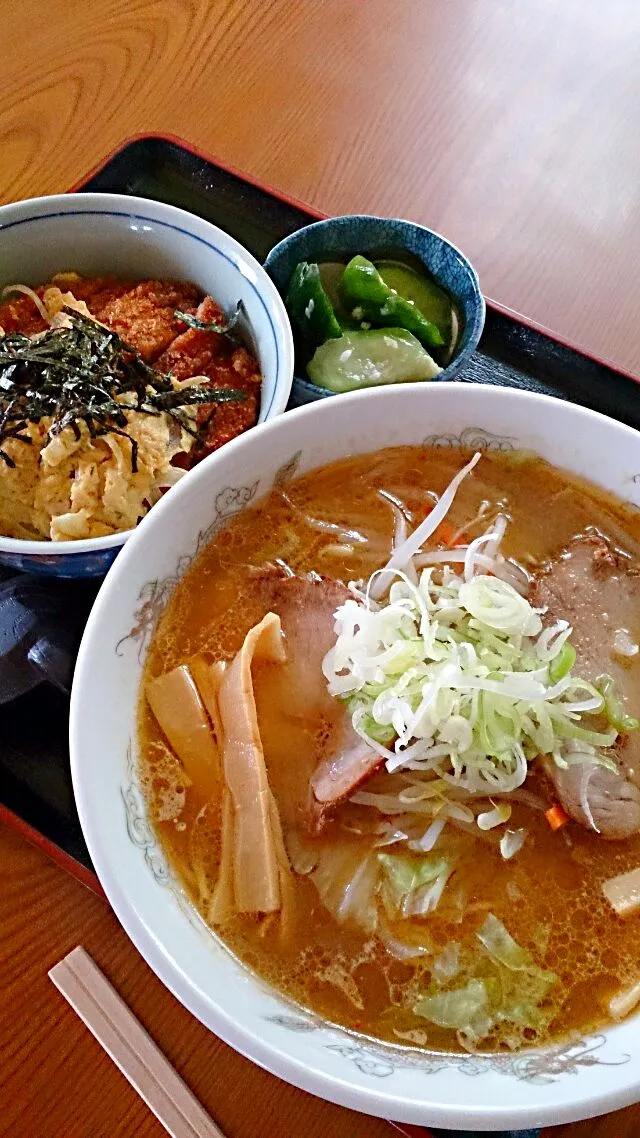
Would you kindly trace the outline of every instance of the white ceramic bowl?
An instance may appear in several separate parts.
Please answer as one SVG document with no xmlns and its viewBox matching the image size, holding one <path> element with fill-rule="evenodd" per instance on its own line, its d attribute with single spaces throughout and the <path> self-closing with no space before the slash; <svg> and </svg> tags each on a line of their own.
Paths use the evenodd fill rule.
<svg viewBox="0 0 640 1138">
<path fill-rule="evenodd" d="M 216 226 L 174 206 L 125 195 L 91 193 L 53 196 L 22 201 L 0 207 L 0 288 L 9 283 L 43 284 L 55 272 L 74 270 L 85 276 L 114 275 L 132 279 L 167 278 L 190 281 L 212 296 L 230 313 L 240 299 L 244 301 L 253 345 L 264 377 L 259 422 L 270 419 L 284 411 L 291 391 L 293 368 L 293 343 L 289 321 L 279 294 L 262 267 L 242 245 Z M 106 537 L 66 542 L 23 541 L 0 536 L 0 562 L 18 569 L 69 577 L 103 576 L 131 531 Z"/>
<path fill-rule="evenodd" d="M 640 509 L 640 434 L 588 410 L 550 398 L 498 388 L 445 383 L 374 390 L 308 405 L 240 438 L 209 458 L 152 511 L 131 538 L 103 586 L 89 620 L 78 660 L 71 705 L 71 751 L 73 782 L 84 835 L 99 878 L 120 921 L 150 966 L 187 1008 L 233 1047 L 279 1076 L 322 1097 L 358 1110 L 398 1120 L 453 1128 L 495 1130 L 575 1120 L 621 1107 L 640 1098 L 640 1068 L 634 1059 L 640 1040 L 640 1021 L 637 1017 L 581 1042 L 511 1055 L 482 1056 L 423 1054 L 379 1045 L 327 1025 L 286 1002 L 237 962 L 206 927 L 174 881 L 148 825 L 136 777 L 135 707 L 142 666 L 151 631 L 173 588 L 196 554 L 225 520 L 270 489 L 276 477 L 289 477 L 339 457 L 397 444 L 431 443 L 503 450 L 523 447 L 598 483 Z"/>
</svg>

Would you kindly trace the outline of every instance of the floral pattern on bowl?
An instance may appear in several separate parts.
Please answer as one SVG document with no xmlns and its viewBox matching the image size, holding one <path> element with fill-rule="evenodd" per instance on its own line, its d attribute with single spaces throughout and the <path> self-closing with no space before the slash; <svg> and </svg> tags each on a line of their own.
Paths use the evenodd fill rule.
<svg viewBox="0 0 640 1138">
<path fill-rule="evenodd" d="M 458 434 L 453 433 L 437 434 L 430 435 L 424 438 L 423 443 L 424 447 L 458 447 L 464 450 L 475 451 L 490 451 L 509 452 L 517 449 L 517 443 L 513 437 L 501 436 L 480 427 L 467 427 Z"/>
</svg>

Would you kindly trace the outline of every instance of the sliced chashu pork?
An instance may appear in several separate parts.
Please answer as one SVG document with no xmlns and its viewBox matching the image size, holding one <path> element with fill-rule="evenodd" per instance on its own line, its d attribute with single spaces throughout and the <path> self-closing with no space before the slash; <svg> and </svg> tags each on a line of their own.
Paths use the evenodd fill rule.
<svg viewBox="0 0 640 1138">
<path fill-rule="evenodd" d="M 333 580 L 314 577 L 287 577 L 278 572 L 266 572 L 255 579 L 262 605 L 279 616 L 285 637 L 286 663 L 278 668 L 270 698 L 277 698 L 282 712 L 288 717 L 301 723 L 316 725 L 311 745 L 304 748 L 308 755 L 308 767 L 303 754 L 287 756 L 288 765 L 294 765 L 299 784 L 293 794 L 282 796 L 297 800 L 298 807 L 307 813 L 313 829 L 320 827 L 328 811 L 351 794 L 383 761 L 353 730 L 348 713 L 342 704 L 329 695 L 322 667 L 323 658 L 335 642 L 334 613 L 351 594 L 345 585 Z"/>
<path fill-rule="evenodd" d="M 575 674 L 593 682 L 603 673 L 612 675 L 618 693 L 630 714 L 640 711 L 640 661 L 638 657 L 625 661 L 614 651 L 614 637 L 617 629 L 626 628 L 632 641 L 640 642 L 640 577 L 626 557 L 613 551 L 602 538 L 593 536 L 575 540 L 536 581 L 532 604 L 547 607 L 549 619 L 566 619 L 574 626 L 571 641 L 576 651 Z M 606 839 L 623 839 L 640 830 L 640 731 L 619 738 L 611 753 L 619 768 L 616 773 L 594 763 L 572 765 L 565 772 L 548 762 L 547 769 L 565 809 L 572 818 L 592 829 L 594 825 Z"/>
</svg>

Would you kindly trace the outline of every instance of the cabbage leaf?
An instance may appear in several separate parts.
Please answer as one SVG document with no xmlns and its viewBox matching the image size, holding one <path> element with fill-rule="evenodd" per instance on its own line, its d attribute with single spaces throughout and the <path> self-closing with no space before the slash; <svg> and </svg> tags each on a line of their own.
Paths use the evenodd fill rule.
<svg viewBox="0 0 640 1138">
<path fill-rule="evenodd" d="M 518 945 L 501 921 L 489 913 L 476 935 L 484 951 L 475 961 L 475 973 L 464 986 L 446 989 L 438 988 L 436 975 L 430 991 L 413 1006 L 414 1013 L 436 1025 L 461 1031 L 473 1044 L 486 1038 L 494 1027 L 501 1024 L 512 1024 L 516 1029 L 531 1028 L 539 1031 L 546 1027 L 555 1013 L 553 1006 L 544 1006 L 544 1001 L 558 978 L 556 974 L 537 965 L 529 951 Z"/>
<path fill-rule="evenodd" d="M 379 853 L 378 858 L 383 870 L 382 896 L 389 913 L 405 917 L 426 915 L 436 908 L 452 870 L 451 862 L 446 858 L 434 855 L 413 857 L 403 854 Z"/>
<path fill-rule="evenodd" d="M 464 987 L 440 992 L 423 997 L 414 1007 L 414 1012 L 438 1026 L 465 1031 L 475 1024 L 479 1016 L 485 1017 L 489 1011 L 489 995 L 485 981 L 478 979 L 471 979 Z"/>
<path fill-rule="evenodd" d="M 494 962 L 504 965 L 507 969 L 519 971 L 533 965 L 533 959 L 530 953 L 519 945 L 510 934 L 502 922 L 494 914 L 489 913 L 476 935 L 478 939 Z"/>
</svg>

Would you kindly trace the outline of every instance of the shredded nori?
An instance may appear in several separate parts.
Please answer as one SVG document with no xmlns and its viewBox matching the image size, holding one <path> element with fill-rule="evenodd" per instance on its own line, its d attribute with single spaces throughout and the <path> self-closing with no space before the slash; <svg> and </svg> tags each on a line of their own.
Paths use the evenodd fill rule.
<svg viewBox="0 0 640 1138">
<path fill-rule="evenodd" d="M 238 335 L 236 329 L 245 311 L 243 302 L 239 300 L 233 313 L 229 318 L 226 324 L 204 321 L 193 315 L 179 311 L 174 312 L 175 318 L 186 325 L 193 330 L 209 332 L 216 332 L 220 334 L 228 336 L 232 339 L 238 341 Z"/>
<path fill-rule="evenodd" d="M 132 472 L 137 472 L 137 443 L 127 431 L 126 411 L 131 411 L 156 416 L 165 413 L 197 440 L 211 417 L 196 430 L 183 410 L 189 405 L 244 401 L 247 396 L 243 390 L 197 385 L 176 389 L 170 377 L 147 365 L 139 354 L 113 331 L 71 309 L 64 308 L 71 321 L 71 327 L 50 329 L 34 337 L 17 332 L 0 336 L 0 457 L 10 468 L 16 464 L 1 446 L 10 437 L 30 445 L 32 439 L 25 433 L 28 423 L 50 418 L 49 437 L 53 438 L 68 427 L 80 438 L 79 423 L 84 422 L 93 438 L 110 432 L 130 439 Z M 237 320 L 237 309 L 230 322 Z"/>
</svg>

